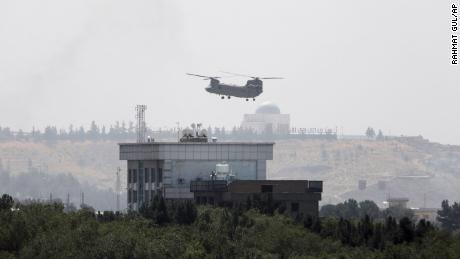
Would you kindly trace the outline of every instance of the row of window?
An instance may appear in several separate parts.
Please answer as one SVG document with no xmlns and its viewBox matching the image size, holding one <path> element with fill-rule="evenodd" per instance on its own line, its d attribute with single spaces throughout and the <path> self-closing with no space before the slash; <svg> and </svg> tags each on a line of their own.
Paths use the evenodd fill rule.
<svg viewBox="0 0 460 259">
<path fill-rule="evenodd" d="M 149 190 L 146 190 L 144 193 L 144 198 L 143 196 L 144 202 L 148 202 L 154 199 L 154 198 L 157 193 L 157 191 L 153 190 L 149 192 Z M 137 201 L 138 192 L 135 190 L 128 190 L 128 203 L 136 203 Z"/>
<path fill-rule="evenodd" d="M 139 180 L 142 181 L 142 175 L 144 179 L 143 179 L 145 183 L 149 183 L 149 182 L 158 184 L 163 182 L 163 172 L 162 168 L 158 168 L 158 171 L 153 168 L 147 168 L 143 169 L 139 169 Z M 128 169 L 128 183 L 137 183 L 138 181 L 138 173 L 136 169 Z"/>
</svg>

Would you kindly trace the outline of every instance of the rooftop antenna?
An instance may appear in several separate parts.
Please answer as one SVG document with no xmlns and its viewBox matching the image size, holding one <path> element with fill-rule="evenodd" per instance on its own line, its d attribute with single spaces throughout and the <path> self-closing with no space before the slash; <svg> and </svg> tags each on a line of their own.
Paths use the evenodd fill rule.
<svg viewBox="0 0 460 259">
<path fill-rule="evenodd" d="M 137 143 L 144 143 L 145 141 L 146 128 L 145 119 L 145 111 L 147 108 L 147 106 L 145 105 L 136 105 L 136 109 L 137 129 Z"/>
<path fill-rule="evenodd" d="M 120 192 L 121 188 L 120 181 L 120 171 L 121 171 L 120 167 L 117 167 L 116 178 L 116 184 L 115 188 L 116 194 L 116 210 L 117 212 L 120 211 Z"/>
</svg>

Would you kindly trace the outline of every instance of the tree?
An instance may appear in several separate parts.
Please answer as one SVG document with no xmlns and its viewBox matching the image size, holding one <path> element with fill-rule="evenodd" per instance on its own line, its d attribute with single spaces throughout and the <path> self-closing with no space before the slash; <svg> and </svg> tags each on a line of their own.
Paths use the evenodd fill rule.
<svg viewBox="0 0 460 259">
<path fill-rule="evenodd" d="M 99 128 L 96 124 L 94 120 L 91 123 L 90 130 L 86 133 L 88 134 L 90 139 L 94 140 L 98 139 L 100 132 Z"/>
<path fill-rule="evenodd" d="M 383 140 L 384 138 L 382 131 L 379 129 L 377 136 L 377 140 Z"/>
<path fill-rule="evenodd" d="M 443 202 L 442 200 L 442 205 L 441 210 L 438 210 L 438 214 L 437 219 L 441 224 L 441 226 L 445 229 L 449 231 L 454 231 L 460 229 L 460 204 L 457 202 L 453 202 L 455 203 L 451 206 L 450 207 L 449 202 L 448 200 L 444 200 Z"/>
<path fill-rule="evenodd" d="M 336 205 L 328 204 L 322 206 L 319 213 L 321 217 L 335 218 L 339 218 L 337 210 Z"/>
<path fill-rule="evenodd" d="M 174 217 L 176 222 L 179 224 L 183 224 L 188 225 L 192 224 L 195 221 L 197 217 L 197 210 L 195 204 L 194 205 L 191 201 L 187 201 L 185 202 L 180 202 L 177 204 Z"/>
<path fill-rule="evenodd" d="M 343 203 L 343 206 L 341 206 L 341 204 L 338 205 L 339 213 L 340 216 L 347 219 L 356 219 L 360 217 L 360 212 L 358 204 L 356 200 L 352 199 L 349 199 Z"/>
<path fill-rule="evenodd" d="M 0 211 L 3 210 L 8 210 L 12 208 L 14 204 L 13 198 L 9 195 L 4 193 L 0 199 Z"/>
<path fill-rule="evenodd" d="M 44 135 L 44 139 L 49 142 L 54 142 L 56 141 L 58 136 L 56 127 L 47 126 L 45 129 Z"/>
<path fill-rule="evenodd" d="M 379 218 L 380 214 L 380 210 L 378 206 L 373 201 L 369 200 L 366 200 L 359 203 L 360 211 L 360 217 L 362 218 L 366 216 L 366 215 L 373 219 Z"/>
<path fill-rule="evenodd" d="M 403 217 L 399 222 L 399 234 L 397 237 L 396 241 L 399 242 L 412 242 L 414 239 L 415 233 L 415 229 L 414 225 L 410 219 L 406 217 Z"/>
<path fill-rule="evenodd" d="M 367 137 L 370 138 L 370 139 L 375 137 L 375 132 L 373 128 L 372 127 L 368 127 L 365 134 L 366 134 Z"/>
</svg>

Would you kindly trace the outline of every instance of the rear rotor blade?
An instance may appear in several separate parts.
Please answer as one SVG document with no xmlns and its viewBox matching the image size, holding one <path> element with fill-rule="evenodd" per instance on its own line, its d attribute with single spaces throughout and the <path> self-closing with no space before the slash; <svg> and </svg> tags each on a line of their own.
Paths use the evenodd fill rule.
<svg viewBox="0 0 460 259">
<path fill-rule="evenodd" d="M 254 79 L 262 79 L 260 80 L 265 79 L 285 79 L 281 77 L 260 77 L 247 75 L 243 74 L 234 73 L 222 71 L 220 72 L 224 73 L 229 74 L 237 76 L 248 77 Z"/>
<path fill-rule="evenodd" d="M 258 77 L 256 77 L 248 75 L 235 73 L 223 71 L 220 72 L 232 75 L 245 77 L 249 77 L 254 79 Z"/>
</svg>

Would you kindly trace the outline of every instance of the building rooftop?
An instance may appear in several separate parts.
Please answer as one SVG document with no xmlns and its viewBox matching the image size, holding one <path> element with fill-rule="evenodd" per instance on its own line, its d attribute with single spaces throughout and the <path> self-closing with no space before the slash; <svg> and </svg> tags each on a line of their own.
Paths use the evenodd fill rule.
<svg viewBox="0 0 460 259">
<path fill-rule="evenodd" d="M 118 143 L 118 145 L 224 145 L 222 144 L 229 145 L 273 145 L 276 143 L 272 142 L 246 142 L 248 141 L 242 142 L 222 142 L 224 141 L 218 142 L 174 142 L 171 141 L 167 142 L 153 142 L 137 143 L 133 142 L 127 143 Z"/>
<path fill-rule="evenodd" d="M 255 113 L 258 114 L 281 114 L 280 108 L 275 104 L 271 102 L 264 102 L 257 108 Z"/>
</svg>

